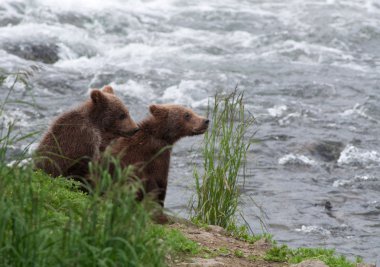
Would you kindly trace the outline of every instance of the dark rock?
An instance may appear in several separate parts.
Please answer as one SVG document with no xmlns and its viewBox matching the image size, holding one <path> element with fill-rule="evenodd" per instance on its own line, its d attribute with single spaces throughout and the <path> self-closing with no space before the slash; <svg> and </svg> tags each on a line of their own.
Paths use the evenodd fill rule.
<svg viewBox="0 0 380 267">
<path fill-rule="evenodd" d="M 325 209 L 329 211 L 332 209 L 332 205 L 330 201 L 326 201 L 324 207 L 325 205 Z"/>
<path fill-rule="evenodd" d="M 322 141 L 315 144 L 308 146 L 308 149 L 312 155 L 318 157 L 322 160 L 326 162 L 330 162 L 339 160 L 340 154 L 344 148 L 344 144 L 342 142 L 332 141 Z"/>
<path fill-rule="evenodd" d="M 93 19 L 89 16 L 87 16 L 78 12 L 79 13 L 73 12 L 64 12 L 57 14 L 60 23 L 65 24 L 70 24 L 80 28 L 84 28 L 86 24 L 89 24 L 93 22 Z"/>
<path fill-rule="evenodd" d="M 0 27 L 2 27 L 10 25 L 16 25 L 20 23 L 22 19 L 21 17 L 7 14 L 0 13 Z"/>
<path fill-rule="evenodd" d="M 59 48 L 56 44 L 48 43 L 8 43 L 3 46 L 3 49 L 9 53 L 28 60 L 37 61 L 42 62 L 48 64 L 53 64 L 59 60 L 58 51 L 59 53 Z"/>
<path fill-rule="evenodd" d="M 83 76 L 80 72 L 73 70 L 67 71 L 61 72 L 63 71 L 56 71 L 46 70 L 43 77 L 36 79 L 35 84 L 40 88 L 47 88 L 50 92 L 54 92 L 54 94 L 67 95 L 68 93 L 74 95 L 82 96 L 83 97 L 86 93 L 88 89 L 88 83 L 89 77 Z"/>
</svg>

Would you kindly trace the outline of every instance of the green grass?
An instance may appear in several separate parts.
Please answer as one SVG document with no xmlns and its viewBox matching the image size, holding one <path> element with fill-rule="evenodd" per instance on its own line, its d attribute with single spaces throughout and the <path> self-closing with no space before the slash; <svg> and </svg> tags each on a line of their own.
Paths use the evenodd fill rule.
<svg viewBox="0 0 380 267">
<path fill-rule="evenodd" d="M 265 239 L 272 243 L 276 243 L 275 242 L 272 235 L 268 233 L 258 234 L 252 234 L 246 225 L 241 225 L 239 226 L 235 224 L 230 224 L 225 233 L 228 236 L 230 236 L 242 241 L 252 244 L 259 240 L 264 239 Z M 209 232 L 210 229 L 210 225 L 198 220 L 192 220 L 193 223 L 200 228 L 202 228 Z"/>
<path fill-rule="evenodd" d="M 250 262 L 255 262 L 261 259 L 259 258 L 261 257 L 252 254 L 250 255 L 248 255 L 247 260 L 252 261 Z"/>
<path fill-rule="evenodd" d="M 280 246 L 275 246 L 266 253 L 264 259 L 268 261 L 281 262 L 287 262 L 293 264 L 299 263 L 306 260 L 310 259 L 323 261 L 327 265 L 331 267 L 356 267 L 356 263 L 351 262 L 345 257 L 341 255 L 337 255 L 333 249 L 317 248 L 302 248 L 292 249 L 285 245 Z M 357 258 L 357 262 L 361 262 L 361 258 Z"/>
<path fill-rule="evenodd" d="M 272 235 L 268 233 L 258 234 L 251 234 L 250 231 L 246 225 L 237 226 L 236 224 L 232 224 L 226 229 L 229 234 L 230 235 L 238 239 L 252 244 L 259 240 L 264 239 L 274 243 Z"/>
<path fill-rule="evenodd" d="M 180 231 L 175 229 L 171 229 L 165 226 L 159 225 L 154 225 L 151 230 L 154 235 L 161 237 L 166 237 L 163 240 L 166 248 L 170 250 L 169 252 L 176 257 L 187 256 L 192 255 L 196 255 L 203 252 L 203 248 L 198 244 L 186 238 Z"/>
<path fill-rule="evenodd" d="M 234 255 L 239 258 L 243 258 L 244 257 L 244 253 L 240 250 L 238 250 L 238 249 L 234 251 Z"/>
<path fill-rule="evenodd" d="M 196 192 L 195 201 L 191 206 L 191 217 L 193 221 L 201 222 L 206 224 L 217 225 L 227 229 L 236 224 L 236 215 L 238 208 L 240 194 L 239 187 L 242 185 L 244 177 L 246 153 L 251 144 L 246 137 L 248 130 L 254 121 L 253 117 L 246 113 L 243 101 L 243 94 L 236 91 L 228 95 L 215 95 L 213 107 L 209 107 L 209 113 L 211 117 L 211 122 L 210 129 L 204 134 L 204 144 L 202 153 L 204 158 L 203 169 L 201 170 L 194 169 L 194 174 L 196 185 Z"/>
<path fill-rule="evenodd" d="M 165 257 L 170 254 L 174 258 L 182 255 L 190 255 L 199 253 L 201 249 L 199 245 L 187 239 L 177 230 L 173 230 L 163 226 L 152 224 L 144 203 L 136 203 L 132 189 L 126 188 L 117 191 L 116 187 L 112 187 L 113 192 L 106 191 L 104 196 L 96 195 L 87 195 L 77 190 L 78 184 L 63 178 L 54 179 L 40 172 L 35 172 L 28 168 L 16 167 L 12 168 L 1 165 L 0 174 L 0 266 L 166 266 Z"/>
<path fill-rule="evenodd" d="M 2 215 L 0 223 L 0 265 L 5 266 L 115 266 L 119 264 L 137 266 L 144 263 L 154 266 L 162 266 L 163 253 L 159 248 L 158 243 L 147 234 L 148 218 L 138 205 L 133 205 L 127 196 L 123 201 L 116 199 L 101 199 L 97 197 L 90 197 L 78 192 L 74 193 L 66 181 L 59 179 L 54 179 L 32 171 L 18 168 L 2 168 L 1 177 L 1 189 L 0 211 Z"/>
</svg>

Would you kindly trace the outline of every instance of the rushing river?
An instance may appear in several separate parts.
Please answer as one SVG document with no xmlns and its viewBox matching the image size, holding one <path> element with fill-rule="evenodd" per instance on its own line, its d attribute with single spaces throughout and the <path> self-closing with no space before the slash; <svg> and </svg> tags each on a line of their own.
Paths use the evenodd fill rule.
<svg viewBox="0 0 380 267">
<path fill-rule="evenodd" d="M 215 92 L 231 90 L 239 83 L 239 90 L 245 90 L 246 108 L 257 117 L 256 136 L 257 141 L 249 152 L 243 210 L 246 218 L 255 232 L 262 231 L 255 215 L 259 214 L 258 206 L 262 206 L 266 214 L 262 215 L 276 240 L 295 246 L 319 246 L 334 247 L 346 256 L 361 255 L 367 261 L 380 263 L 380 2 L 376 0 L 281 0 L 211 1 L 159 0 L 133 1 L 111 0 L 106 1 L 0 0 L 0 68 L 9 72 L 37 65 L 42 67 L 30 80 L 29 88 L 18 84 L 10 98 L 29 102 L 35 105 L 10 104 L 1 120 L 16 121 L 16 128 L 24 133 L 45 129 L 53 117 L 88 97 L 88 89 L 111 83 L 128 106 L 133 117 L 138 120 L 146 116 L 149 103 L 177 102 L 189 106 L 204 115 L 208 100 Z M 193 192 L 192 164 L 202 161 L 199 153 L 202 137 L 192 137 L 181 141 L 175 146 L 170 175 L 170 183 L 166 205 L 172 212 L 186 215 L 186 209 Z M 8 79 L 1 89 L 0 100 L 4 99 L 6 91 L 12 81 Z M 25 147 L 25 142 L 12 148 L 16 153 Z M 250 195 L 256 204 L 249 200 Z"/>
</svg>

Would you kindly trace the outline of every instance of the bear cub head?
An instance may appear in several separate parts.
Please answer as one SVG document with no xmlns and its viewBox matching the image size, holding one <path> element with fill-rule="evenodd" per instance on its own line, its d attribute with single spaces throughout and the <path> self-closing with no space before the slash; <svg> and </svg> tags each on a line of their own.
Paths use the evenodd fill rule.
<svg viewBox="0 0 380 267">
<path fill-rule="evenodd" d="M 105 86 L 102 90 L 93 90 L 91 93 L 91 100 L 93 104 L 93 112 L 90 113 L 92 118 L 93 123 L 97 125 L 101 130 L 103 132 L 109 135 L 113 135 L 114 137 L 121 136 L 125 137 L 130 136 L 137 132 L 139 129 L 137 125 L 131 117 L 127 108 L 123 103 L 114 93 L 113 89 L 109 86 Z"/>
<path fill-rule="evenodd" d="M 164 137 L 171 143 L 173 143 L 181 138 L 186 136 L 190 136 L 202 134 L 208 129 L 209 121 L 207 118 L 200 116 L 190 109 L 180 105 L 170 104 L 154 104 L 149 107 L 151 113 L 156 120 L 160 122 L 160 128 L 165 129 L 163 132 Z"/>
</svg>

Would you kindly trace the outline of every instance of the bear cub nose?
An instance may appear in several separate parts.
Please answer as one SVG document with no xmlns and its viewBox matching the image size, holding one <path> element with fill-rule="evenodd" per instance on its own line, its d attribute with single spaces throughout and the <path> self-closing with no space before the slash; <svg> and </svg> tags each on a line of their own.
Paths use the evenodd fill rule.
<svg viewBox="0 0 380 267">
<path fill-rule="evenodd" d="M 205 119 L 207 120 L 204 120 L 204 122 L 207 126 L 208 125 L 210 120 L 209 119 Z"/>
</svg>

